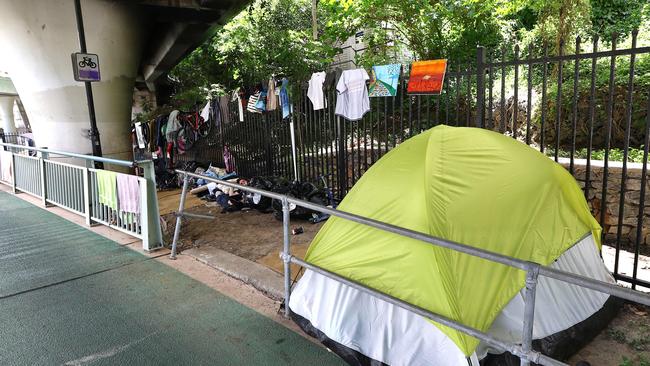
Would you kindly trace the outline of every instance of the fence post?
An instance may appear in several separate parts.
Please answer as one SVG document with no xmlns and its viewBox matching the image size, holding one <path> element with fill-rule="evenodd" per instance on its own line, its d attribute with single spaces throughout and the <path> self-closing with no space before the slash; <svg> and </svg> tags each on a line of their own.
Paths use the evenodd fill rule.
<svg viewBox="0 0 650 366">
<path fill-rule="evenodd" d="M 90 186 L 90 182 L 89 175 L 90 173 L 88 168 L 84 168 L 82 172 L 83 182 L 84 206 L 84 211 L 85 221 L 87 226 L 92 226 L 91 213 L 91 203 Z"/>
<path fill-rule="evenodd" d="M 12 150 L 11 155 L 12 153 L 11 165 L 11 169 L 12 175 L 11 173 L 12 179 L 12 191 L 13 195 L 18 193 L 17 189 L 17 185 L 16 172 L 17 174 L 16 163 L 15 154 Z"/>
<path fill-rule="evenodd" d="M 273 161 L 272 132 L 271 123 L 269 119 L 267 114 L 265 114 L 264 119 L 266 128 L 267 150 L 267 174 L 272 177 L 274 170 Z"/>
<path fill-rule="evenodd" d="M 153 162 L 150 160 L 136 162 L 143 170 L 143 175 L 146 181 L 146 196 L 141 196 L 141 199 L 146 201 L 146 217 L 141 218 L 141 225 L 145 225 L 148 226 L 146 238 L 143 234 L 143 250 L 150 251 L 158 249 L 163 247 L 162 231 L 160 223 L 159 213 L 159 209 L 156 191 L 156 184 L 154 166 Z"/>
<path fill-rule="evenodd" d="M 485 113 L 485 48 L 481 46 L 477 46 L 477 65 L 476 69 L 477 71 L 477 93 L 476 97 L 477 99 L 476 106 L 477 110 L 476 119 L 476 127 L 482 128 L 486 126 L 484 125 Z"/>
<path fill-rule="evenodd" d="M 170 257 L 172 260 L 176 259 L 177 253 L 177 245 L 180 234 L 185 203 L 186 196 L 188 191 L 189 179 L 187 173 L 184 173 L 182 191 L 180 199 L 179 208 L 178 212 L 176 214 L 176 221 L 171 250 Z"/>
<path fill-rule="evenodd" d="M 40 170 L 41 192 L 41 197 L 43 206 L 47 208 L 47 187 L 46 170 L 46 166 L 45 162 L 49 157 L 48 152 L 40 151 L 41 157 L 39 161 L 40 165 Z M 43 147 L 43 149 L 47 149 L 47 147 Z"/>
<path fill-rule="evenodd" d="M 522 350 L 526 353 L 532 352 L 532 346 L 534 322 L 535 301 L 536 293 L 536 289 L 540 265 L 532 263 L 526 273 L 524 306 L 524 318 L 522 338 Z M 521 366 L 528 366 L 531 364 L 529 360 L 522 358 L 521 361 Z"/>
<path fill-rule="evenodd" d="M 337 116 L 337 134 L 338 138 L 337 155 L 337 168 L 339 188 L 339 198 L 343 198 L 347 189 L 347 168 L 345 165 L 346 143 L 346 136 L 343 136 L 343 121 L 341 117 Z"/>
<path fill-rule="evenodd" d="M 284 308 L 286 318 L 290 317 L 291 312 L 289 307 L 291 287 L 291 275 L 290 260 L 291 256 L 290 247 L 290 237 L 289 233 L 290 217 L 289 204 L 286 196 L 284 196 L 282 200 L 283 224 L 283 249 L 282 256 L 284 267 L 284 276 L 285 308 Z"/>
</svg>

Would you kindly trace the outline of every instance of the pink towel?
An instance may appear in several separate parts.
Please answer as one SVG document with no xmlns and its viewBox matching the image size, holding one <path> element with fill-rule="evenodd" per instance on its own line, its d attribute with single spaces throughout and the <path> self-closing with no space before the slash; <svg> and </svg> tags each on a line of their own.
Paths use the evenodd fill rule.
<svg viewBox="0 0 650 366">
<path fill-rule="evenodd" d="M 124 174 L 117 174 L 117 187 L 119 206 L 120 211 L 138 214 L 140 213 L 140 189 L 137 176 Z"/>
</svg>

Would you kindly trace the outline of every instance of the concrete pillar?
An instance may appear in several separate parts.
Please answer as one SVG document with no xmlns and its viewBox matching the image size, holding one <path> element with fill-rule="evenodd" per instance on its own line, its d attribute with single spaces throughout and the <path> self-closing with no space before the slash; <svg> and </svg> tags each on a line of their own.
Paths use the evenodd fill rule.
<svg viewBox="0 0 650 366">
<path fill-rule="evenodd" d="M 3 46 L 0 67 L 8 71 L 24 105 L 31 123 L 37 145 L 80 153 L 89 153 L 93 150 L 86 132 L 90 129 L 84 84 L 74 81 L 70 54 L 79 51 L 73 0 L 22 0 L 18 1 L 0 1 L 0 12 L 2 19 L 0 30 L 0 42 Z M 129 136 L 132 99 L 134 82 L 139 65 L 144 39 L 145 19 L 127 1 L 91 0 L 81 0 L 88 52 L 99 54 L 102 81 L 93 84 L 97 120 L 104 156 L 126 159 L 131 159 L 131 145 Z"/>
<path fill-rule="evenodd" d="M 2 128 L 5 133 L 16 133 L 16 130 L 14 117 L 14 113 L 13 113 L 15 97 L 11 96 L 0 96 L 0 128 Z"/>
</svg>

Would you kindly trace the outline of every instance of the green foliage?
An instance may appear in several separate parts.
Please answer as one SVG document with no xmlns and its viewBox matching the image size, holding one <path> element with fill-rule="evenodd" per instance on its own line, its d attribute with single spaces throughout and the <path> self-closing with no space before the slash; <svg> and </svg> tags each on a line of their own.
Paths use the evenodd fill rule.
<svg viewBox="0 0 650 366">
<path fill-rule="evenodd" d="M 230 22 L 212 39 L 211 46 L 218 53 L 217 59 L 221 65 L 228 65 L 228 80 L 224 83 L 229 86 L 240 85 L 250 85 L 268 80 L 270 74 L 285 75 L 297 80 L 305 79 L 311 72 L 322 68 L 331 61 L 335 51 L 333 46 L 320 41 L 313 40 L 311 34 L 311 19 L 310 0 L 274 0 L 270 1 L 256 0 L 248 10 L 238 15 Z"/>
<path fill-rule="evenodd" d="M 591 21 L 594 35 L 595 33 L 604 39 L 610 39 L 613 33 L 625 35 L 630 33 L 633 29 L 637 29 L 641 24 L 643 16 L 643 8 L 648 0 L 591 0 Z"/>
<path fill-rule="evenodd" d="M 362 29 L 365 33 L 363 39 L 369 49 L 360 56 L 359 61 L 362 65 L 370 65 L 375 62 L 394 61 L 399 55 L 412 53 L 416 59 L 446 58 L 454 60 L 469 61 L 475 59 L 475 49 L 477 45 L 495 47 L 504 40 L 504 29 L 509 23 L 497 9 L 504 6 L 505 2 L 497 0 L 480 1 L 468 0 L 366 0 L 353 1 L 322 0 L 320 4 L 332 17 L 328 20 L 325 35 L 325 39 L 342 41 Z"/>
</svg>

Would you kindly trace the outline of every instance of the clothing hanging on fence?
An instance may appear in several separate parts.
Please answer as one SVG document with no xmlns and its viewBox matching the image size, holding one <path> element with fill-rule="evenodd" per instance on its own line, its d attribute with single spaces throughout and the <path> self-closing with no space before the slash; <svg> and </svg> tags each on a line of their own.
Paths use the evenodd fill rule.
<svg viewBox="0 0 650 366">
<path fill-rule="evenodd" d="M 373 77 L 369 87 L 369 97 L 385 97 L 396 96 L 401 68 L 401 64 L 389 64 L 387 65 L 378 65 L 372 67 L 372 73 Z"/>
<path fill-rule="evenodd" d="M 158 118 L 157 118 L 149 122 L 149 134 L 150 138 L 149 145 L 149 151 L 154 153 L 157 149 L 158 130 Z"/>
<path fill-rule="evenodd" d="M 218 99 L 214 99 L 210 101 L 210 112 L 213 119 L 214 126 L 218 128 L 221 125 L 222 121 L 221 109 L 220 104 Z"/>
<path fill-rule="evenodd" d="M 165 141 L 165 134 L 166 124 L 169 116 L 164 115 L 160 116 L 156 119 L 156 150 L 160 149 L 161 155 L 165 155 L 163 152 L 166 144 Z"/>
<path fill-rule="evenodd" d="M 339 67 L 337 67 L 332 71 L 327 72 L 324 84 L 325 84 L 325 88 L 328 89 L 332 87 L 335 87 L 341 76 L 343 72 L 343 70 Z"/>
<path fill-rule="evenodd" d="M 414 62 L 411 66 L 410 76 L 407 88 L 407 92 L 410 94 L 440 94 L 443 86 L 447 63 L 447 59 L 439 59 L 441 60 L 419 61 Z"/>
<path fill-rule="evenodd" d="M 0 150 L 0 179 L 8 183 L 13 183 L 13 171 L 12 166 L 13 156 L 10 151 L 4 151 Z"/>
<path fill-rule="evenodd" d="M 282 118 L 284 119 L 288 117 L 292 111 L 292 107 L 289 96 L 288 87 L 288 79 L 283 77 L 280 92 L 280 101 L 282 109 Z"/>
<path fill-rule="evenodd" d="M 118 199 L 116 185 L 116 173 L 111 171 L 101 170 L 97 170 L 96 174 L 99 199 L 100 203 L 114 210 L 118 210 Z"/>
<path fill-rule="evenodd" d="M 227 146 L 224 146 L 223 151 L 223 159 L 225 167 L 227 172 L 231 172 L 235 171 L 235 165 L 231 154 Z"/>
<path fill-rule="evenodd" d="M 140 214 L 140 203 L 141 201 L 140 188 L 137 176 L 118 173 L 116 177 L 119 206 L 120 211 L 136 214 Z"/>
<path fill-rule="evenodd" d="M 239 117 L 238 117 L 240 122 L 244 122 L 244 116 L 243 101 L 240 95 L 240 91 L 239 90 L 235 90 L 233 96 L 232 101 L 236 101 L 238 106 L 238 111 Z"/>
<path fill-rule="evenodd" d="M 269 111 L 273 111 L 277 109 L 278 101 L 277 94 L 275 93 L 276 89 L 276 85 L 275 87 L 276 82 L 274 78 L 270 78 L 268 83 L 267 94 L 266 110 Z"/>
<path fill-rule="evenodd" d="M 206 123 L 207 122 L 208 122 L 210 118 L 210 101 L 208 101 L 200 113 L 200 115 Z"/>
<path fill-rule="evenodd" d="M 327 107 L 327 101 L 324 96 L 323 89 L 323 85 L 325 81 L 326 76 L 326 72 L 317 72 L 312 74 L 309 83 L 307 94 L 308 97 L 312 103 L 314 110 L 319 110 L 323 109 Z"/>
<path fill-rule="evenodd" d="M 260 97 L 260 93 L 258 91 L 257 93 L 251 94 L 248 100 L 247 109 L 248 112 L 255 113 L 261 113 L 256 107 L 256 105 Z"/>
<path fill-rule="evenodd" d="M 230 108 L 229 109 L 230 99 L 226 96 L 220 96 L 219 99 L 220 114 L 222 119 L 222 123 L 225 124 L 231 123 Z"/>
<path fill-rule="evenodd" d="M 168 143 L 175 143 L 175 139 L 177 132 L 181 127 L 181 125 L 178 116 L 180 112 L 177 110 L 173 110 L 169 115 L 165 130 L 165 138 Z"/>
<path fill-rule="evenodd" d="M 337 84 L 337 102 L 335 110 L 335 114 L 343 117 L 351 121 L 359 120 L 370 110 L 370 106 L 366 82 L 369 78 L 368 73 L 363 69 L 344 70 Z"/>
<path fill-rule="evenodd" d="M 262 112 L 266 111 L 266 103 L 267 91 L 263 89 L 262 90 L 259 94 L 259 96 L 258 100 L 255 105 L 255 107 L 258 113 L 262 113 Z"/>
</svg>

